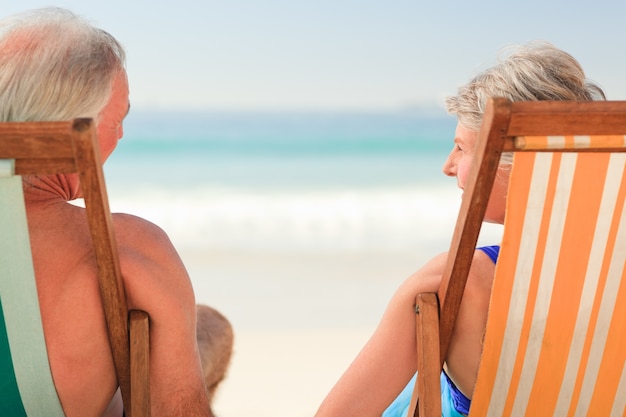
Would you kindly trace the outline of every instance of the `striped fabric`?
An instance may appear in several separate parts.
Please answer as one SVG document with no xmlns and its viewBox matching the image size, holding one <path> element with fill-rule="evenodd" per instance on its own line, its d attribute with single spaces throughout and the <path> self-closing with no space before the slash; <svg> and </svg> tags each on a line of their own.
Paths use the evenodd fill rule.
<svg viewBox="0 0 626 417">
<path fill-rule="evenodd" d="M 510 184 L 504 235 L 493 288 L 481 365 L 469 416 L 625 416 L 626 412 L 626 287 L 625 271 L 626 249 L 626 211 L 624 205 L 626 194 L 625 153 L 550 153 L 516 153 Z M 590 143 L 589 138 L 561 137 L 560 143 Z M 543 144 L 528 145 L 550 148 L 552 139 L 543 139 Z"/>
<path fill-rule="evenodd" d="M 516 148 L 523 150 L 537 150 L 561 148 L 566 149 L 587 149 L 591 148 L 602 149 L 626 147 L 626 135 L 597 135 L 593 136 L 577 135 L 569 136 L 520 136 L 515 139 Z"/>
<path fill-rule="evenodd" d="M 21 177 L 11 175 L 12 167 L 11 161 L 0 160 L 0 353 L 0 416 L 60 417 L 64 415 L 52 378 L 45 343 L 30 248 L 23 197 Z"/>
</svg>

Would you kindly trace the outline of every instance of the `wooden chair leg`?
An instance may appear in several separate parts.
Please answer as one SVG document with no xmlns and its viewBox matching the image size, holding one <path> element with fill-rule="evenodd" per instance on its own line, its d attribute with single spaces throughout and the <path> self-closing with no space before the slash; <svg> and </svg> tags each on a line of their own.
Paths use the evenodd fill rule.
<svg viewBox="0 0 626 417">
<path fill-rule="evenodd" d="M 416 325 L 417 347 L 417 358 L 418 374 L 415 389 L 409 410 L 415 410 L 414 416 L 429 417 L 441 417 L 441 409 L 440 376 L 441 371 L 440 358 L 439 321 L 439 312 L 438 299 L 436 293 L 423 293 L 416 296 Z"/>
<path fill-rule="evenodd" d="M 137 310 L 131 310 L 129 314 L 130 348 L 130 372 L 131 394 L 130 415 L 126 417 L 149 417 L 151 410 L 150 403 L 149 342 L 149 317 L 146 312 Z"/>
</svg>

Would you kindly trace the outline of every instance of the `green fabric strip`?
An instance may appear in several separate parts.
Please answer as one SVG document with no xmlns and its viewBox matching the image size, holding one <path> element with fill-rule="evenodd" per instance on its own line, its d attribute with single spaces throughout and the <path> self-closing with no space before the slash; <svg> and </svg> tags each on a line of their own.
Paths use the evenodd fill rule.
<svg viewBox="0 0 626 417">
<path fill-rule="evenodd" d="M 5 328 L 15 377 L 24 409 L 29 417 L 60 417 L 64 416 L 54 385 L 49 365 L 39 307 L 24 203 L 21 176 L 0 176 L 0 290 Z M 0 173 L 6 173 L 7 164 L 3 162 L 0 166 Z M 14 415 L 4 411 L 0 410 L 0 415 Z M 3 391 L 0 396 L 4 397 L 7 394 Z"/>
<path fill-rule="evenodd" d="M 4 315 L 2 311 L 2 301 L 0 296 L 0 394 L 0 410 L 3 415 L 18 417 L 27 417 L 26 413 L 23 406 L 19 392 L 13 366 L 7 333 L 4 319 Z"/>
</svg>

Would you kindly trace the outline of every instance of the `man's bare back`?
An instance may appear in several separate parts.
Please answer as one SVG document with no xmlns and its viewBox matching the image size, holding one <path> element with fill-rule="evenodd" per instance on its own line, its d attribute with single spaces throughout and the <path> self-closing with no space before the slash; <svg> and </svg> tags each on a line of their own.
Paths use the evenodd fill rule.
<svg viewBox="0 0 626 417">
<path fill-rule="evenodd" d="M 41 190 L 41 184 L 36 190 L 26 185 L 27 211 L 36 276 L 45 335 L 54 381 L 67 416 L 101 415 L 118 387 L 107 337 L 94 260 L 84 210 L 66 202 L 51 190 Z M 150 312 L 152 353 L 154 361 L 152 389 L 156 407 L 163 397 L 169 399 L 187 386 L 186 401 L 206 404 L 204 408 L 209 409 L 196 342 L 196 307 L 190 282 L 183 265 L 164 232 L 155 226 L 137 217 L 126 215 L 114 215 L 114 223 L 129 306 Z M 224 338 L 231 345 L 222 348 L 221 357 L 226 359 L 219 381 L 223 377 L 232 347 L 232 330 L 229 337 Z M 191 381 L 196 381 L 194 389 Z"/>
</svg>

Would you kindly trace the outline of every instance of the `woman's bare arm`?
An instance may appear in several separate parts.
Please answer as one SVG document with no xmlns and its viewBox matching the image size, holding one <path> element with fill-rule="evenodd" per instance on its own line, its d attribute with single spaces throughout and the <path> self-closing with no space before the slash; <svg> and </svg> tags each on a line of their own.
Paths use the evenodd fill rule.
<svg viewBox="0 0 626 417">
<path fill-rule="evenodd" d="M 350 416 L 379 417 L 386 408 L 404 387 L 416 371 L 415 321 L 414 306 L 415 297 L 417 293 L 437 291 L 446 255 L 441 254 L 430 261 L 423 267 L 408 278 L 397 290 L 391 300 L 376 330 L 367 343 L 325 399 L 317 412 L 316 417 Z"/>
<path fill-rule="evenodd" d="M 424 292 L 436 292 L 439 287 L 447 256 L 445 252 L 437 256 L 403 282 L 392 298 L 375 332 L 362 350 L 328 395 L 318 410 L 316 417 L 343 417 L 348 416 L 379 417 L 406 385 L 416 371 L 416 343 L 414 306 L 417 294 Z M 480 358 L 482 336 L 485 326 L 491 286 L 496 265 L 481 251 L 476 250 L 448 355 L 446 359 L 452 371 L 451 376 L 463 391 L 471 395 Z"/>
</svg>

